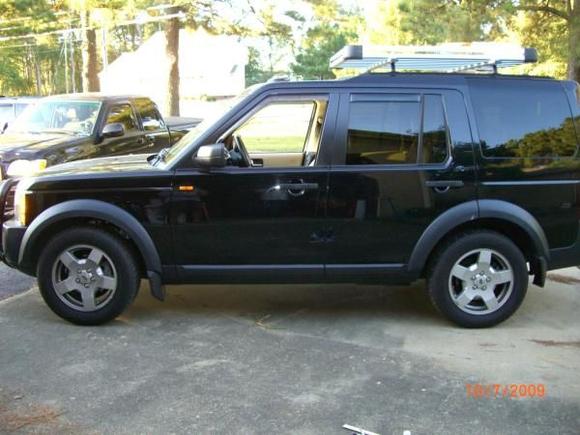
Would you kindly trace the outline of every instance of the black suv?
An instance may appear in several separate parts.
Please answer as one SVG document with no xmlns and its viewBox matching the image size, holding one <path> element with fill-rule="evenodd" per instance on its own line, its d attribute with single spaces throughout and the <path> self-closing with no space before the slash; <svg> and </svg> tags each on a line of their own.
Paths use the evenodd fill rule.
<svg viewBox="0 0 580 435">
<path fill-rule="evenodd" d="M 164 284 L 191 283 L 303 283 L 307 282 L 406 283 L 425 277 L 432 302 L 447 317 L 461 326 L 482 327 L 497 324 L 515 312 L 525 296 L 530 274 L 535 284 L 543 287 L 547 270 L 579 264 L 580 162 L 578 155 L 579 112 L 576 82 L 498 75 L 369 73 L 350 79 L 334 81 L 274 82 L 252 89 L 216 122 L 205 121 L 168 151 L 154 155 L 96 159 L 50 167 L 36 178 L 21 179 L 16 188 L 14 214 L 3 217 L 2 258 L 9 265 L 36 277 L 45 302 L 60 316 L 77 324 L 100 324 L 119 316 L 135 298 L 141 278 L 148 278 L 153 296 L 164 299 Z M 1 204 L 12 209 L 5 201 L 15 182 L 8 180 L 1 188 Z"/>
</svg>

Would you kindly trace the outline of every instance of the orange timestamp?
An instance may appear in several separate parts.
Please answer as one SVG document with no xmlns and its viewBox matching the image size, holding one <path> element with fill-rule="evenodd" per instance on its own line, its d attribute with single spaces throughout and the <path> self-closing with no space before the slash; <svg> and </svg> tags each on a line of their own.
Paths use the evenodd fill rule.
<svg viewBox="0 0 580 435">
<path fill-rule="evenodd" d="M 516 383 L 512 384 L 484 384 L 477 383 L 473 384 L 466 384 L 466 392 L 468 398 L 507 398 L 511 399 L 530 398 L 544 398 L 546 395 L 546 389 L 545 385 L 541 383 L 535 384 Z"/>
</svg>

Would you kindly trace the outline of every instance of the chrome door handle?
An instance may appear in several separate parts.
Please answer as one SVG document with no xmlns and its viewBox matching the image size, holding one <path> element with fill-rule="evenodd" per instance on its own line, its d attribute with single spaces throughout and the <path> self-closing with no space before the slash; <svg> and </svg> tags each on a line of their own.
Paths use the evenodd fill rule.
<svg viewBox="0 0 580 435">
<path fill-rule="evenodd" d="M 284 183 L 279 184 L 273 187 L 274 190 L 280 190 L 285 189 L 289 195 L 296 197 L 304 195 L 307 190 L 319 190 L 319 183 L 306 183 L 301 180 L 296 182 Z"/>
</svg>

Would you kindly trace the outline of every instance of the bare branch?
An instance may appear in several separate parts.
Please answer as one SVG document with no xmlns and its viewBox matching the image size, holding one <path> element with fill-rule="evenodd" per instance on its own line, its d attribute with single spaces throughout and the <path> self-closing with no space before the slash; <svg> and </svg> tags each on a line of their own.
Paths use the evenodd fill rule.
<svg viewBox="0 0 580 435">
<path fill-rule="evenodd" d="M 544 6 L 525 5 L 521 6 L 517 6 L 515 10 L 519 10 L 533 12 L 542 12 L 557 16 L 567 21 L 570 21 L 570 16 L 566 13 L 560 10 L 550 6 Z"/>
</svg>

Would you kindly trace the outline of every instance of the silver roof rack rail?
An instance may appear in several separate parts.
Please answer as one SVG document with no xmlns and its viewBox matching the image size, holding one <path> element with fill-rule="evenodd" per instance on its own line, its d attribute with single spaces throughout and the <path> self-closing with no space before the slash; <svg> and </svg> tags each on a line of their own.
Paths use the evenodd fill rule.
<svg viewBox="0 0 580 435">
<path fill-rule="evenodd" d="M 369 72 L 389 67 L 391 72 L 400 71 L 443 72 L 478 71 L 496 73 L 499 68 L 511 67 L 527 63 L 537 62 L 537 51 L 533 48 L 526 48 L 512 44 L 504 43 L 477 42 L 468 44 L 460 43 L 447 43 L 430 46 L 374 46 L 348 45 L 331 57 L 330 68 L 353 69 L 363 70 Z"/>
</svg>

